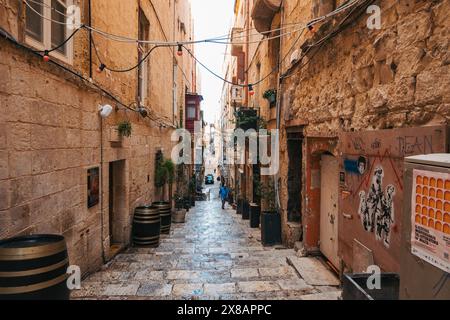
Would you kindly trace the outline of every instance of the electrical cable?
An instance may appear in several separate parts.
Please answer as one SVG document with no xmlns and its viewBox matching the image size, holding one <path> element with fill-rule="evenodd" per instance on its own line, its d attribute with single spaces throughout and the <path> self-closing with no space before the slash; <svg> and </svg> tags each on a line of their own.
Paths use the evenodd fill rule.
<svg viewBox="0 0 450 320">
<path fill-rule="evenodd" d="M 94 51 L 99 61 L 101 66 L 103 66 L 103 68 L 112 72 L 119 73 L 124 73 L 132 71 L 141 66 L 141 65 L 150 55 L 153 51 L 155 49 L 161 47 L 167 47 L 169 46 L 160 45 L 156 45 L 149 50 L 141 60 L 139 60 L 137 64 L 131 67 L 124 69 L 116 69 L 110 68 L 105 64 L 103 62 L 99 54 L 97 47 L 94 42 L 93 38 L 91 39 L 94 49 Z"/>
<path fill-rule="evenodd" d="M 185 45 L 203 43 L 232 44 L 236 44 L 240 45 L 250 43 L 257 43 L 262 41 L 266 41 L 289 35 L 296 32 L 301 31 L 306 28 L 309 28 L 316 24 L 337 14 L 347 9 L 361 0 L 351 0 L 351 1 L 343 5 L 326 15 L 314 19 L 305 24 L 304 22 L 294 23 L 291 25 L 302 25 L 302 27 L 298 29 L 275 36 L 262 39 L 257 41 L 247 42 L 225 42 L 220 40 L 232 39 L 234 37 L 229 35 L 222 38 L 218 37 L 200 40 L 187 41 L 169 42 L 147 40 L 143 40 L 122 36 L 115 35 L 89 26 L 83 25 L 82 27 L 99 34 L 109 39 L 114 41 L 134 43 L 142 43 L 156 45 L 178 46 L 180 44 Z M 24 0 L 28 7 L 40 16 L 47 20 L 57 23 L 68 25 L 74 25 L 70 23 L 62 23 L 58 21 L 55 21 L 44 16 L 35 10 L 28 2 L 34 0 Z M 288 27 L 283 27 L 264 32 L 267 34 L 278 30 L 282 30 Z M 261 35 L 261 33 L 250 35 L 253 36 Z"/>
<path fill-rule="evenodd" d="M 41 53 L 49 53 L 59 49 L 62 47 L 72 39 L 81 29 L 82 28 L 77 28 L 72 34 L 61 43 L 55 47 L 52 48 L 47 50 L 37 50 L 34 52 Z"/>
<path fill-rule="evenodd" d="M 334 37 L 338 34 L 343 31 L 346 26 L 343 27 L 344 23 L 351 17 L 354 12 L 358 9 L 358 7 L 354 7 L 349 13 L 346 17 L 342 19 L 342 20 L 335 29 L 326 36 L 319 40 L 313 44 L 309 45 L 308 49 L 303 53 L 301 57 L 296 64 L 297 65 L 302 62 L 305 56 L 310 52 L 312 48 L 319 46 L 312 56 L 308 60 L 305 64 L 302 65 L 293 72 L 292 71 L 295 66 L 293 66 L 283 75 L 281 77 L 283 80 L 292 76 L 296 73 L 301 70 L 309 64 L 320 50 L 326 42 L 328 40 Z M 374 2 L 374 0 L 363 0 L 365 1 L 358 6 L 360 8 L 364 8 Z M 358 17 L 362 14 L 364 10 L 360 11 L 357 16 Z"/>
</svg>

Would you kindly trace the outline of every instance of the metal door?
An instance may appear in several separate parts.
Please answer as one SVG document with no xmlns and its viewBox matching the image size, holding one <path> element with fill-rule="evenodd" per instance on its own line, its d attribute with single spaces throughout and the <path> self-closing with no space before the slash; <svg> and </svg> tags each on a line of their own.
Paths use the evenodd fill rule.
<svg viewBox="0 0 450 320">
<path fill-rule="evenodd" d="M 321 182 L 320 227 L 320 250 L 337 269 L 339 265 L 338 252 L 338 187 L 339 163 L 337 159 L 330 155 L 323 155 L 321 159 Z"/>
</svg>

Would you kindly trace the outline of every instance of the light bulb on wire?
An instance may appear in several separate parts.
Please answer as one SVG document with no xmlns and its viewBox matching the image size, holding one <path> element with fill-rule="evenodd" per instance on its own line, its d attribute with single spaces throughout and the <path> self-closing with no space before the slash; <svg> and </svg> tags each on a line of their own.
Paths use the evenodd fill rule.
<svg viewBox="0 0 450 320">
<path fill-rule="evenodd" d="M 183 49 L 181 44 L 179 44 L 178 47 L 177 54 L 178 56 L 182 56 L 183 54 Z"/>
<path fill-rule="evenodd" d="M 256 93 L 255 92 L 253 88 L 253 85 L 249 84 L 248 87 L 249 95 L 252 96 Z"/>
<path fill-rule="evenodd" d="M 96 71 L 98 72 L 96 73 L 101 73 L 106 67 L 106 65 L 102 63 L 101 63 L 99 67 L 98 67 Z"/>
<path fill-rule="evenodd" d="M 50 60 L 49 54 L 49 51 L 45 50 L 47 51 L 44 51 L 43 59 L 46 63 L 47 62 Z"/>
</svg>

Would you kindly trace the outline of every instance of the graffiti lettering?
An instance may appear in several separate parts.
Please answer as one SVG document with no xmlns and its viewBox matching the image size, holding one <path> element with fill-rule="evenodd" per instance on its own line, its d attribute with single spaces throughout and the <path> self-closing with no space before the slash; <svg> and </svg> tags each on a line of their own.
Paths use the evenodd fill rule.
<svg viewBox="0 0 450 320">
<path fill-rule="evenodd" d="M 433 138 L 430 134 L 430 136 L 421 136 L 423 137 L 415 136 L 405 136 L 397 138 L 398 142 L 398 146 L 400 154 L 404 156 L 406 155 L 421 154 L 433 153 L 433 149 L 432 142 Z"/>
<path fill-rule="evenodd" d="M 353 148 L 357 151 L 364 151 L 365 149 L 365 144 L 363 140 L 363 139 L 358 137 L 353 140 L 352 139 Z"/>
<path fill-rule="evenodd" d="M 380 149 L 381 147 L 381 141 L 379 139 L 375 139 L 371 145 L 371 148 L 375 150 L 376 149 Z"/>
</svg>

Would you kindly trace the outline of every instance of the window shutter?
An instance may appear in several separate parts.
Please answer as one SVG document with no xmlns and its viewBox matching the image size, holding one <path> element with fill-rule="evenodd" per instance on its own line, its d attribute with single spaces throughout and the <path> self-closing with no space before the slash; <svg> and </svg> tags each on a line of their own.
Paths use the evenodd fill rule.
<svg viewBox="0 0 450 320">
<path fill-rule="evenodd" d="M 237 74 L 238 80 L 243 81 L 245 81 L 245 54 L 244 52 L 240 52 L 237 57 L 238 61 L 237 66 Z"/>
</svg>

